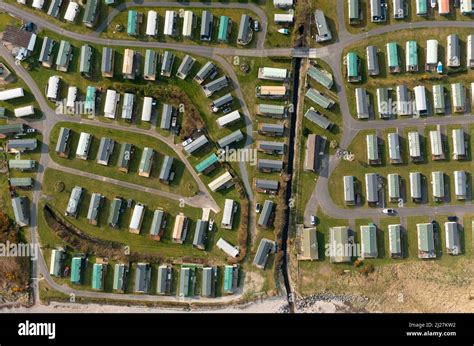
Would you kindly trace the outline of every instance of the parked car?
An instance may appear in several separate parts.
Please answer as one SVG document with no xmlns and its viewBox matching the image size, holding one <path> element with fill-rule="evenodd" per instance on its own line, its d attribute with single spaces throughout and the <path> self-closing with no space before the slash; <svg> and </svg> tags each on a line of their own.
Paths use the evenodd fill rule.
<svg viewBox="0 0 474 346">
<path fill-rule="evenodd" d="M 182 142 L 182 146 L 184 147 L 191 143 L 193 140 L 192 138 L 190 138 L 186 139 L 186 140 Z"/>
<path fill-rule="evenodd" d="M 256 213 L 260 213 L 261 209 L 261 207 L 262 207 L 260 203 L 256 203 L 255 210 Z"/>
<path fill-rule="evenodd" d="M 316 224 L 316 220 L 317 220 L 315 215 L 311 215 L 310 220 L 310 224 L 313 226 L 317 225 Z"/>
<path fill-rule="evenodd" d="M 259 21 L 255 20 L 253 22 L 253 28 L 255 32 L 258 32 L 260 28 L 260 24 Z"/>
<path fill-rule="evenodd" d="M 456 222 L 458 219 L 458 217 L 454 215 L 449 216 L 447 217 L 448 221 Z"/>
<path fill-rule="evenodd" d="M 209 220 L 208 231 L 212 231 L 213 230 L 214 220 L 212 219 Z"/>
<path fill-rule="evenodd" d="M 26 133 L 35 133 L 36 131 L 36 129 L 32 128 L 27 128 Z"/>
</svg>

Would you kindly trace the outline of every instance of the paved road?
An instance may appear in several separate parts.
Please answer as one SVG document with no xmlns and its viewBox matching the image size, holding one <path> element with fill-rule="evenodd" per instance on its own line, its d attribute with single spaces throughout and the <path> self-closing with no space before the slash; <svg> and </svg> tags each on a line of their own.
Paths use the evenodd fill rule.
<svg viewBox="0 0 474 346">
<path fill-rule="evenodd" d="M 122 3 L 111 9 L 106 19 L 97 26 L 92 36 L 98 37 L 102 32 L 106 30 L 118 14 L 128 8 L 141 7 L 163 7 L 168 8 L 177 7 L 185 9 L 188 8 L 197 8 L 205 10 L 208 9 L 239 9 L 248 10 L 254 13 L 259 17 L 261 25 L 261 29 L 257 36 L 257 42 L 256 47 L 259 51 L 264 49 L 265 39 L 267 31 L 268 21 L 267 15 L 262 8 L 250 3 L 240 4 L 242 3 L 218 3 L 182 2 L 156 1 L 147 1 L 145 2 L 130 2 Z"/>
</svg>

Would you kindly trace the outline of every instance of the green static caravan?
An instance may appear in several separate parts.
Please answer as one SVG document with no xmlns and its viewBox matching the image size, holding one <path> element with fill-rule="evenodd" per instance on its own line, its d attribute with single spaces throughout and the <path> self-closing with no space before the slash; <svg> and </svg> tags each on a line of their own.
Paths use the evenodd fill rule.
<svg viewBox="0 0 474 346">
<path fill-rule="evenodd" d="M 87 0 L 87 2 L 85 6 L 85 10 L 83 18 L 83 24 L 87 27 L 92 28 L 95 24 L 97 22 L 98 16 L 98 10 L 100 6 L 100 0 Z"/>
<path fill-rule="evenodd" d="M 104 283 L 106 267 L 106 264 L 100 263 L 96 263 L 93 265 L 92 276 L 92 289 L 96 290 L 103 291 L 104 287 Z"/>
<path fill-rule="evenodd" d="M 60 43 L 60 45 L 56 61 L 56 70 L 64 72 L 68 72 L 68 70 L 69 64 L 72 59 L 73 50 L 71 45 L 69 42 L 62 40 Z"/>
<path fill-rule="evenodd" d="M 79 285 L 81 285 L 83 280 L 83 273 L 85 265 L 85 257 L 83 256 L 76 256 L 72 258 L 71 263 L 71 274 L 70 279 L 71 283 Z"/>
<path fill-rule="evenodd" d="M 434 241 L 434 231 L 432 223 L 421 223 L 417 225 L 418 247 L 418 257 L 422 259 L 427 259 L 436 258 L 436 251 Z"/>
<path fill-rule="evenodd" d="M 127 30 L 127 34 L 130 36 L 137 36 L 138 34 L 138 12 L 134 10 L 130 10 L 129 12 L 128 10 Z"/>
<path fill-rule="evenodd" d="M 158 57 L 158 54 L 153 50 L 147 49 L 145 53 L 145 57 L 144 72 L 143 77 L 145 80 L 149 80 L 154 81 L 156 78 L 156 69 Z"/>
<path fill-rule="evenodd" d="M 124 292 L 126 288 L 126 284 L 128 276 L 129 268 L 126 264 L 121 263 L 117 263 L 114 268 L 113 289 L 115 291 L 117 291 Z"/>
<path fill-rule="evenodd" d="M 327 89 L 331 89 L 334 83 L 333 77 L 330 73 L 326 71 L 313 66 L 310 66 L 308 70 L 307 75 L 321 85 Z"/>
<path fill-rule="evenodd" d="M 326 96 L 320 92 L 312 88 L 310 88 L 305 95 L 306 97 L 321 107 L 325 109 L 329 109 L 333 107 L 335 103 L 334 101 Z"/>
<path fill-rule="evenodd" d="M 202 173 L 207 174 L 214 170 L 217 166 L 219 162 L 219 159 L 217 155 L 213 153 L 200 162 L 195 166 L 195 168 L 198 173 Z"/>
<path fill-rule="evenodd" d="M 231 33 L 231 21 L 229 17 L 227 16 L 220 16 L 219 22 L 218 39 L 219 42 L 228 42 L 230 31 Z"/>
<path fill-rule="evenodd" d="M 239 266 L 236 264 L 232 265 L 227 265 L 225 266 L 224 275 L 224 285 L 223 289 L 225 294 L 233 294 L 238 285 L 238 276 Z"/>
<path fill-rule="evenodd" d="M 417 42 L 413 40 L 406 42 L 406 68 L 407 72 L 414 72 L 418 71 L 418 59 Z"/>
<path fill-rule="evenodd" d="M 352 52 L 349 52 L 346 57 L 347 73 L 347 81 L 350 82 L 360 82 L 362 78 L 360 72 L 360 62 L 358 57 L 356 53 Z"/>
<path fill-rule="evenodd" d="M 180 274 L 179 287 L 179 296 L 182 297 L 187 297 L 194 296 L 195 283 L 196 279 L 196 268 L 193 266 L 183 266 L 185 265 L 181 266 Z"/>
</svg>

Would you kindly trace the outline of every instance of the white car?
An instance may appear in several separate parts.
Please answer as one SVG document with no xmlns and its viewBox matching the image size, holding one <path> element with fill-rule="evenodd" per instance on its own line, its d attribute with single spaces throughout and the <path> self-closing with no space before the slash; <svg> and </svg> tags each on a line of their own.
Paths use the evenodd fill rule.
<svg viewBox="0 0 474 346">
<path fill-rule="evenodd" d="M 382 210 L 382 213 L 388 215 L 392 215 L 396 213 L 395 209 L 391 208 L 386 208 Z"/>
<path fill-rule="evenodd" d="M 315 215 L 311 215 L 310 219 L 310 223 L 312 226 L 316 225 L 316 217 Z"/>
</svg>

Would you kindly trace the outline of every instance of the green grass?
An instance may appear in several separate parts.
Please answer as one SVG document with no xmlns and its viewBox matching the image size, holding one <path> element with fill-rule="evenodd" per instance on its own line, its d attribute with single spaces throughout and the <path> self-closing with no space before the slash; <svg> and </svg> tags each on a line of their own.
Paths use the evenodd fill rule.
<svg viewBox="0 0 474 346">
<path fill-rule="evenodd" d="M 176 193 L 183 196 L 192 196 L 198 193 L 199 189 L 190 172 L 188 172 L 184 163 L 179 160 L 175 152 L 167 145 L 152 137 L 141 135 L 137 135 L 129 132 L 75 123 L 62 122 L 56 124 L 51 133 L 50 150 L 51 157 L 58 163 L 65 166 L 124 181 L 161 190 Z M 112 138 L 115 142 L 114 150 L 109 162 L 108 166 L 99 165 L 96 161 L 101 137 Z M 125 173 L 118 171 L 117 164 L 119 159 L 120 147 L 122 143 L 131 143 L 135 146 L 135 151 L 131 161 L 129 173 Z M 149 178 L 142 177 L 138 176 L 138 169 L 144 147 L 150 147 L 154 149 L 156 153 L 151 173 Z M 55 151 L 58 136 L 61 127 L 66 127 L 72 130 L 69 147 L 70 149 L 69 158 L 63 158 L 57 155 Z M 93 138 L 89 154 L 89 160 L 85 161 L 79 159 L 75 159 L 75 152 L 79 140 L 80 132 L 85 132 L 93 134 Z M 159 181 L 159 175 L 165 154 L 174 158 L 173 169 L 175 173 L 175 177 L 169 186 Z"/>
<path fill-rule="evenodd" d="M 236 243 L 236 232 L 220 229 L 219 219 L 217 223 L 218 230 L 208 234 L 208 238 L 206 251 L 201 251 L 192 247 L 192 242 L 196 220 L 201 217 L 202 210 L 188 206 L 180 207 L 178 202 L 171 201 L 162 197 L 122 187 L 48 169 L 45 176 L 43 190 L 45 198 L 51 207 L 59 214 L 63 214 L 69 199 L 72 188 L 77 185 L 85 188 L 77 219 L 67 217 L 67 220 L 87 234 L 96 238 L 118 242 L 130 246 L 130 250 L 144 254 L 148 253 L 158 255 L 165 259 L 172 260 L 184 257 L 201 258 L 206 258 L 216 263 L 223 263 L 225 255 L 215 247 L 215 243 L 220 236 Z M 117 230 L 109 228 L 107 224 L 108 213 L 111 201 L 117 195 L 146 205 L 146 211 L 140 235 L 133 234 L 128 231 L 128 227 L 132 209 L 127 208 L 121 219 L 121 227 Z M 167 211 L 169 216 L 164 236 L 160 242 L 152 240 L 148 236 L 154 210 L 160 207 Z M 181 211 L 191 220 L 186 241 L 183 245 L 177 244 L 171 242 L 172 230 L 175 216 Z M 90 196 L 94 192 L 99 192 L 106 197 L 99 216 L 98 226 L 91 226 L 86 219 Z M 59 193 L 55 191 L 54 184 L 59 181 L 64 182 L 66 187 L 64 191 Z M 51 245 L 55 239 L 50 236 L 45 236 L 46 242 Z"/>
</svg>

